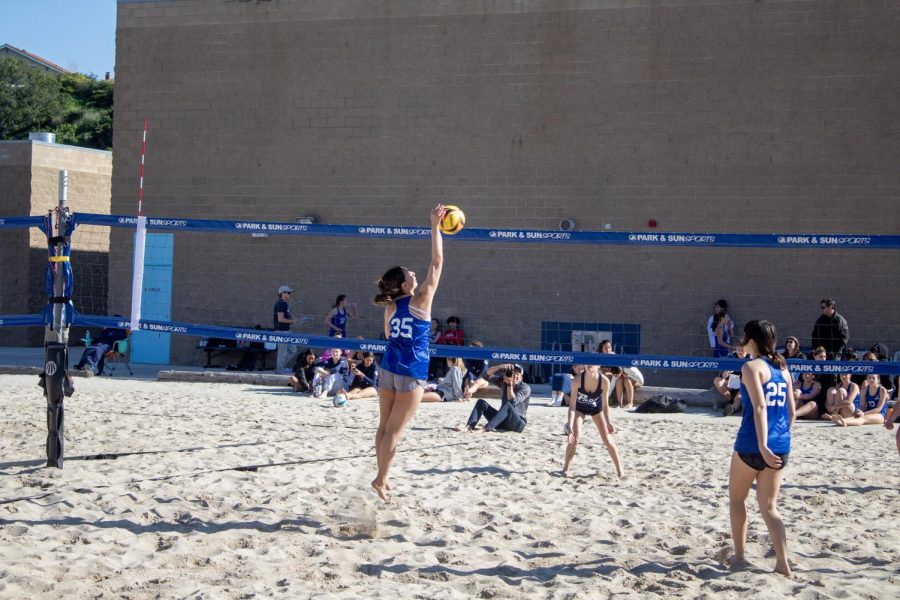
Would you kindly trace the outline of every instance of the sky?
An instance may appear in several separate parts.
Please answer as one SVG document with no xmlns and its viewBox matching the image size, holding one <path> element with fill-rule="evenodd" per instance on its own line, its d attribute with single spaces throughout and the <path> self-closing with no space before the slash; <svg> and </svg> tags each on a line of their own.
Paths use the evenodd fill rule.
<svg viewBox="0 0 900 600">
<path fill-rule="evenodd" d="M 32 53 L 72 71 L 95 75 L 102 80 L 107 71 L 114 75 L 115 55 L 116 0 L 0 0 L 0 45 L 9 44 Z"/>
</svg>

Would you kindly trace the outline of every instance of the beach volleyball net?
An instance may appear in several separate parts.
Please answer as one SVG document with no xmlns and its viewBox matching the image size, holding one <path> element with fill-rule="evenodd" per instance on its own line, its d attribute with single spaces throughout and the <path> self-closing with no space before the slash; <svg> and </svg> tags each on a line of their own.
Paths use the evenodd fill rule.
<svg viewBox="0 0 900 600">
<path fill-rule="evenodd" d="M 741 282 L 727 279 L 728 265 L 738 262 L 778 266 L 777 275 L 747 288 L 734 301 L 738 336 L 742 318 L 767 318 L 779 325 L 780 337 L 793 334 L 807 339 L 820 294 L 813 290 L 801 305 L 789 285 L 825 254 L 832 270 L 843 274 L 851 290 L 871 270 L 871 253 L 888 253 L 900 259 L 900 236 L 558 231 L 468 228 L 444 240 L 446 262 L 433 313 L 445 330 L 447 317 L 458 316 L 467 341 L 480 340 L 482 347 L 433 344 L 433 356 L 527 363 L 531 379 L 540 382 L 574 364 L 598 364 L 668 371 L 710 371 L 737 367 L 735 359 L 712 358 L 706 321 L 717 298 L 735 295 Z M 234 221 L 149 217 L 144 251 L 140 331 L 156 335 L 152 343 L 170 345 L 172 362 L 199 362 L 201 341 L 210 338 L 246 343 L 276 344 L 383 352 L 383 311 L 370 303 L 379 274 L 394 264 L 409 265 L 423 281 L 431 244 L 428 226 L 336 225 L 296 222 Z M 131 320 L 135 216 L 72 213 L 71 234 L 75 341 L 92 328 L 125 327 Z M 872 344 L 900 339 L 900 323 L 881 321 L 854 325 L 851 345 L 863 351 Z M 323 321 L 337 294 L 347 294 L 357 318 L 349 320 L 347 339 L 329 338 Z M 272 332 L 272 309 L 279 285 L 293 287 L 292 311 L 303 323 L 287 332 Z M 839 366 L 806 361 L 791 366 L 797 370 L 900 373 L 897 363 L 845 363 Z M 24 229 L 42 229 L 42 217 L 0 218 L 0 240 Z M 42 326 L 45 321 L 37 313 L 0 315 L 1 327 Z M 851 299 L 870 305 L 894 302 L 894 286 L 868 287 L 867 297 Z M 690 266 L 701 263 L 724 274 L 721 288 L 715 288 Z M 601 278 L 609 294 L 598 294 L 585 278 Z M 616 355 L 597 355 L 598 345 L 609 339 Z M 673 259 L 686 267 L 682 273 L 670 273 Z M 656 312 L 672 315 L 661 322 Z M 559 267 L 535 269 L 549 263 Z"/>
</svg>

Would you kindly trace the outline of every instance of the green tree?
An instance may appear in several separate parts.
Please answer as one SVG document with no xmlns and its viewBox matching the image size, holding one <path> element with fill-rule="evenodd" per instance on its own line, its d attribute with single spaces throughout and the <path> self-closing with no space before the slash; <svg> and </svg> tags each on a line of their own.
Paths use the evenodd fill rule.
<svg viewBox="0 0 900 600">
<path fill-rule="evenodd" d="M 0 57 L 0 139 L 25 139 L 30 131 L 46 130 L 54 127 L 54 118 L 58 116 L 62 103 L 59 78 L 51 73 L 29 66 L 23 61 L 14 57 Z"/>
<path fill-rule="evenodd" d="M 68 73 L 57 75 L 35 68 L 15 57 L 1 57 L 0 62 L 0 139 L 25 139 L 30 131 L 51 131 L 56 133 L 58 143 L 108 150 L 112 147 L 113 81 L 103 81 L 78 73 Z"/>
<path fill-rule="evenodd" d="M 112 145 L 112 133 L 113 85 L 111 81 L 102 81 L 77 73 L 70 73 L 59 76 L 63 99 L 63 107 L 56 117 L 57 142 L 100 149 L 110 149 Z"/>
</svg>

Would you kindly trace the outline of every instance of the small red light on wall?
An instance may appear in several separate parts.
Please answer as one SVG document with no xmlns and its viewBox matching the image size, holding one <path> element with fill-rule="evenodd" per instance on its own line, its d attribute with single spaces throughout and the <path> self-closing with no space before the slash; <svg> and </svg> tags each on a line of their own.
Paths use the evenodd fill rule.
<svg viewBox="0 0 900 600">
<path fill-rule="evenodd" d="M 654 219 L 650 219 L 647 224 L 650 228 L 655 228 L 657 225 L 657 221 Z"/>
</svg>

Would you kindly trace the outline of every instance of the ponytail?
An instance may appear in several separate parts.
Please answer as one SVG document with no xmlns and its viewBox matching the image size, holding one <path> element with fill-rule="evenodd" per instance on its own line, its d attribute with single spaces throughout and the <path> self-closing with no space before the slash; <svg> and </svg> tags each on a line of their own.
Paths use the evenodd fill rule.
<svg viewBox="0 0 900 600">
<path fill-rule="evenodd" d="M 775 349 L 776 335 L 776 330 L 774 324 L 765 320 L 752 320 L 745 325 L 744 329 L 743 342 L 752 341 L 755 343 L 759 355 L 780 369 L 786 369 L 786 362 L 783 356 L 777 353 Z"/>
<path fill-rule="evenodd" d="M 377 305 L 387 305 L 405 294 L 402 288 L 406 278 L 406 270 L 398 266 L 390 269 L 386 272 L 377 283 L 379 290 L 373 301 Z"/>
</svg>

